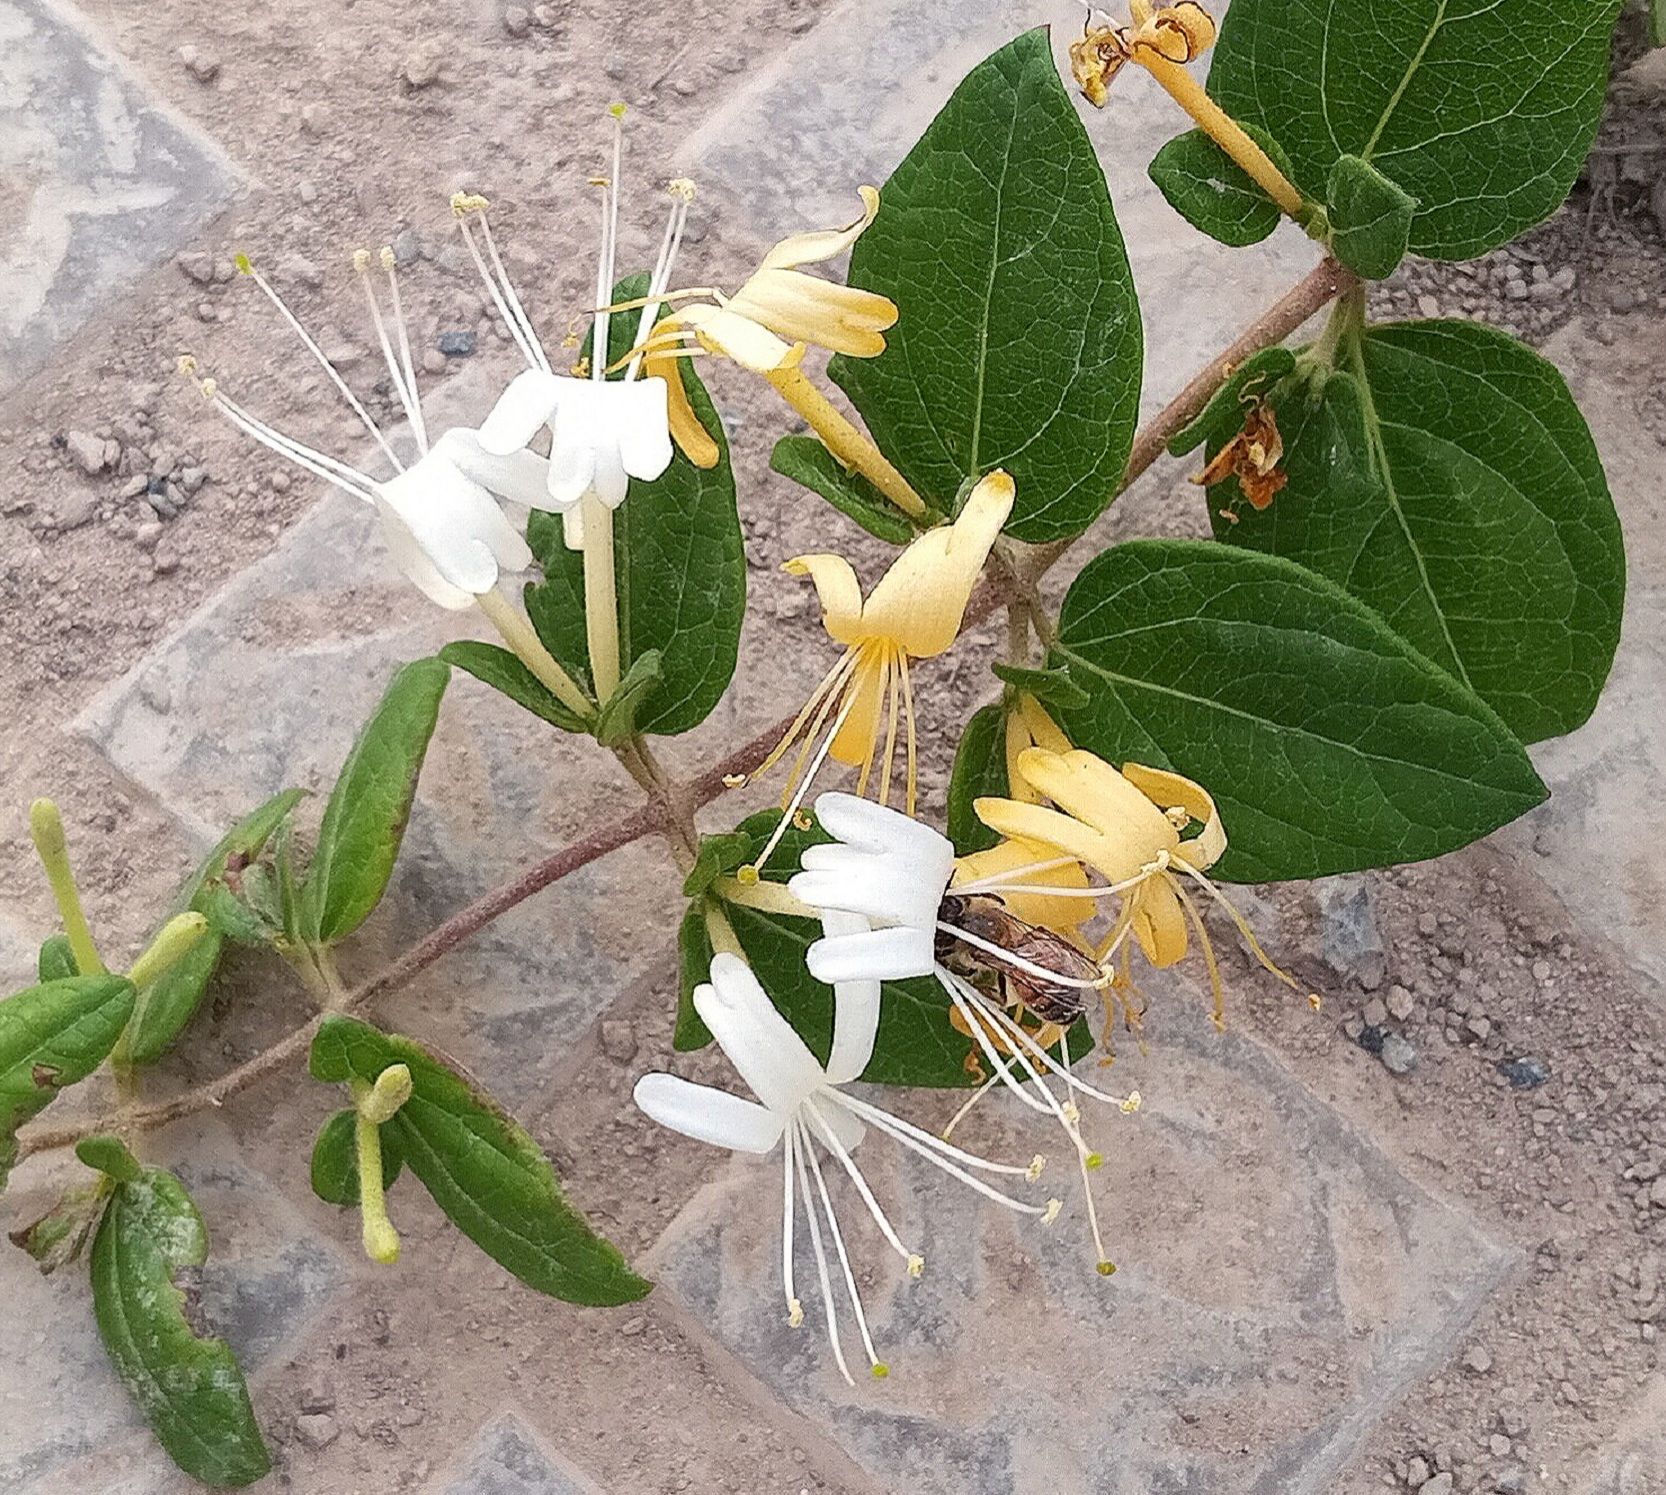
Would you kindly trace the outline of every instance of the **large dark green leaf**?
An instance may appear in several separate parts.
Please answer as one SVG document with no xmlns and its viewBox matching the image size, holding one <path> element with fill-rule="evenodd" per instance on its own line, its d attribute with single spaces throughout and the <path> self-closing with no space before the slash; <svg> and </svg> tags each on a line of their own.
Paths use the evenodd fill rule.
<svg viewBox="0 0 1666 1495">
<path fill-rule="evenodd" d="M 1282 559 L 1199 541 L 1143 540 L 1120 545 L 1092 560 L 1072 585 L 1063 607 L 1057 651 L 1092 698 L 1088 706 L 1062 715 L 1071 739 L 1116 764 L 1132 760 L 1185 773 L 1213 793 L 1231 842 L 1218 872 L 1233 880 L 1305 878 L 1426 858 L 1459 848 L 1525 812 L 1546 796 L 1525 752 L 1490 706 L 1414 650 L 1377 615 L 1330 581 Z"/>
<path fill-rule="evenodd" d="M 916 532 L 906 516 L 860 473 L 848 469 L 814 436 L 784 436 L 777 441 L 771 455 L 771 469 L 812 490 L 870 534 L 897 545 L 907 544 Z"/>
<path fill-rule="evenodd" d="M 211 1486 L 243 1486 L 262 1478 L 271 1468 L 241 1370 L 230 1347 L 221 1339 L 199 1337 L 190 1321 L 194 1312 L 193 1287 L 176 1281 L 180 1273 L 201 1267 L 208 1255 L 208 1236 L 200 1215 L 178 1178 L 160 1169 L 147 1169 L 135 1180 L 117 1184 L 94 1241 L 90 1265 L 95 1311 L 100 1333 L 113 1366 L 173 1461 L 190 1476 Z"/>
<path fill-rule="evenodd" d="M 1377 611 L 1422 653 L 1472 687 L 1527 742 L 1570 731 L 1588 717 L 1613 664 L 1626 589 L 1620 524 L 1586 423 L 1555 368 L 1505 334 L 1462 320 L 1373 327 L 1359 340 L 1343 378 L 1329 380 L 1319 401 L 1295 385 L 1274 400 L 1286 444 L 1287 486 L 1261 514 L 1242 507 L 1236 525 L 1214 518 L 1222 539 L 1292 558 L 1342 585 Z"/>
<path fill-rule="evenodd" d="M 1017 480 L 1016 503 L 1007 529 L 1023 541 L 1048 541 L 1081 533 L 1114 497 L 1131 446 L 1142 374 L 1142 338 L 1137 299 L 1102 169 L 1058 74 L 1045 28 L 1020 37 L 974 68 L 886 184 L 879 216 L 853 249 L 849 282 L 892 298 L 901 315 L 878 359 L 834 358 L 829 372 L 852 399 L 879 445 L 928 501 L 947 511 L 963 480 L 1001 466 Z"/>
<path fill-rule="evenodd" d="M 1283 214 L 1278 205 L 1204 130 L 1195 129 L 1168 141 L 1152 160 L 1148 173 L 1171 206 L 1194 227 L 1220 242 L 1237 248 L 1265 240 L 1277 227 Z M 1260 127 L 1248 124 L 1246 130 L 1286 175 L 1291 168 L 1279 144 Z"/>
<path fill-rule="evenodd" d="M 1465 259 L 1504 244 L 1553 213 L 1572 187 L 1596 131 L 1608 78 L 1609 40 L 1621 0 L 1310 0 L 1255 0 L 1234 5 L 1225 18 L 1209 77 L 1209 92 L 1236 118 L 1271 132 L 1291 158 L 1294 179 L 1308 196 L 1322 201 L 1333 164 L 1346 153 L 1370 162 L 1418 201 L 1409 236 L 1411 251 L 1439 259 Z"/>
<path fill-rule="evenodd" d="M 673 1035 L 673 1048 L 680 1052 L 696 1050 L 707 1047 L 714 1038 L 694 1007 L 692 998 L 695 988 L 708 980 L 713 953 L 705 917 L 706 900 L 700 896 L 689 905 L 679 926 L 679 985 L 678 1004 Z"/>
<path fill-rule="evenodd" d="M 495 688 L 526 709 L 552 725 L 567 731 L 585 732 L 588 725 L 556 697 L 514 653 L 497 645 L 469 640 L 452 642 L 440 649 L 439 658 Z"/>
<path fill-rule="evenodd" d="M 618 1249 L 596 1234 L 563 1196 L 550 1162 L 536 1143 L 495 1101 L 434 1053 L 412 1041 L 345 1017 L 330 1017 L 322 1026 L 311 1049 L 311 1071 L 317 1079 L 343 1083 L 356 1078 L 371 1082 L 392 1063 L 407 1064 L 412 1078 L 412 1095 L 382 1130 L 383 1139 L 395 1139 L 400 1156 L 455 1225 L 488 1255 L 529 1286 L 556 1298 L 599 1307 L 641 1299 L 652 1286 L 629 1269 Z"/>
<path fill-rule="evenodd" d="M 308 937 L 326 944 L 341 940 L 358 928 L 383 896 L 399 852 L 421 769 L 450 674 L 449 666 L 439 659 L 424 659 L 399 668 L 370 719 L 360 733 L 338 777 L 321 822 L 317 843 L 301 892 L 303 926 Z"/>
<path fill-rule="evenodd" d="M 1009 793 L 1006 753 L 1006 711 L 999 702 L 979 709 L 968 721 L 955 756 L 948 793 L 947 832 L 958 853 L 965 855 L 996 845 L 1000 837 L 981 823 L 974 812 L 975 799 L 986 796 L 1003 797 Z"/>
<path fill-rule="evenodd" d="M 127 979 L 113 974 L 64 978 L 31 987 L 0 1002 L 0 1189 L 4 1185 L 17 1152 L 15 1130 L 51 1102 L 61 1090 L 88 1077 L 111 1052 L 133 1012 L 135 993 Z"/>
<path fill-rule="evenodd" d="M 679 451 L 662 477 L 650 482 L 631 480 L 628 498 L 613 515 L 622 667 L 626 670 L 651 650 L 661 655 L 661 678 L 635 713 L 635 730 L 665 736 L 688 731 L 706 718 L 726 690 L 735 668 L 745 603 L 746 565 L 726 438 L 704 386 L 684 360 L 681 377 L 694 410 L 719 447 L 719 462 L 711 470 L 696 469 Z M 566 548 L 558 516 L 534 512 L 527 535 L 547 580 L 526 590 L 527 611 L 546 646 L 580 681 L 590 681 L 581 554 Z M 635 314 L 611 318 L 608 338 L 615 359 L 628 352 L 637 323 Z M 620 281 L 615 298 L 628 300 L 646 291 L 645 276 Z"/>
<path fill-rule="evenodd" d="M 285 821 L 304 794 L 301 790 L 288 790 L 274 797 L 242 819 L 213 849 L 177 893 L 164 920 L 194 909 L 209 919 L 209 929 L 198 943 L 140 994 L 132 1025 L 128 1055 L 134 1064 L 153 1063 L 171 1046 L 200 1004 L 217 967 L 226 937 L 246 937 L 247 927 L 236 922 L 235 900 L 221 880 L 229 869 L 238 869 L 260 854 L 269 839 Z"/>
</svg>

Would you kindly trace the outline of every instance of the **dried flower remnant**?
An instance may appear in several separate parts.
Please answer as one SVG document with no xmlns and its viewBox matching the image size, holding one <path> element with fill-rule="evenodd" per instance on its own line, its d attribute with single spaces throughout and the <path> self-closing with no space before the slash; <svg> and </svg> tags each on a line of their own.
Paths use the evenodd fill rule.
<svg viewBox="0 0 1666 1495">
<path fill-rule="evenodd" d="M 1243 498 L 1257 511 L 1265 511 L 1287 483 L 1288 475 L 1282 466 L 1284 451 L 1283 441 L 1271 403 L 1266 397 L 1249 400 L 1243 426 L 1190 481 L 1198 486 L 1211 487 L 1230 478 L 1236 478 Z M 1235 523 L 1238 515 L 1230 506 L 1220 511 L 1223 517 Z"/>
</svg>

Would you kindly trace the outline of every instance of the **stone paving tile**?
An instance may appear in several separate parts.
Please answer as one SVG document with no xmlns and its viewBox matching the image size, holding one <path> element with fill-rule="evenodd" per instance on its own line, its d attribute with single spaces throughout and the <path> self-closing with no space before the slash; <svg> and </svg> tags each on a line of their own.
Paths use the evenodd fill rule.
<svg viewBox="0 0 1666 1495">
<path fill-rule="evenodd" d="M 453 1475 L 441 1479 L 433 1488 L 444 1495 L 601 1495 L 597 1487 L 542 1450 L 524 1424 L 513 1415 L 506 1415 L 484 1431 L 462 1460 L 462 1467 Z"/>
<path fill-rule="evenodd" d="M 98 312 L 115 287 L 173 253 L 230 198 L 238 183 L 235 171 L 215 147 L 165 110 L 67 8 L 48 0 L 0 0 L 0 178 L 9 199 L 8 231 L 0 237 L 0 384 L 1 391 Z"/>
<path fill-rule="evenodd" d="M 1066 47 L 1078 32 L 1079 13 L 1026 0 L 970 0 L 966 3 L 919 5 L 906 0 L 846 0 L 700 127 L 687 145 L 694 175 L 738 199 L 760 235 L 769 241 L 795 229 L 848 221 L 858 183 L 881 184 L 970 68 L 1026 28 L 1052 22 L 1055 55 L 1068 78 Z M 1147 413 L 1159 407 L 1223 342 L 1223 331 L 1247 322 L 1314 264 L 1314 249 L 1299 230 L 1285 223 L 1266 243 L 1246 251 L 1226 248 L 1191 228 L 1164 201 L 1145 171 L 1157 149 L 1192 123 L 1139 68 L 1119 77 L 1103 112 L 1077 102 L 1107 175 L 1147 320 Z"/>
<path fill-rule="evenodd" d="M 1586 929 L 1599 931 L 1619 945 L 1631 967 L 1649 978 L 1666 1001 L 1666 927 L 1658 915 L 1666 891 L 1652 841 L 1636 836 L 1637 817 L 1666 801 L 1666 660 L 1666 467 L 1650 431 L 1633 416 L 1635 384 L 1626 370 L 1614 367 L 1613 352 L 1571 326 L 1551 340 L 1544 352 L 1565 374 L 1592 426 L 1624 528 L 1628 557 L 1628 594 L 1619 655 L 1592 719 L 1572 735 L 1535 746 L 1533 758 L 1552 794 L 1550 801 L 1495 838 L 1551 886 Z"/>
<path fill-rule="evenodd" d="M 779 1165 L 736 1162 L 683 1212 L 649 1263 L 765 1384 L 820 1424 L 883 1486 L 922 1494 L 1046 1490 L 1062 1495 L 1320 1495 L 1394 1396 L 1446 1351 L 1509 1266 L 1510 1254 L 1466 1217 L 1407 1181 L 1381 1153 L 1247 1038 L 1207 1034 L 1200 1012 L 1157 998 L 1165 1021 L 1148 1054 L 1117 1061 L 1115 1087 L 1140 1087 L 1147 1103 L 1139 1117 L 1089 1116 L 1090 1138 L 1107 1152 L 1097 1189 L 1118 1274 L 1107 1280 L 1094 1274 L 1085 1228 L 1062 1160 L 1049 1165 L 1067 1211 L 1047 1235 L 870 1137 L 861 1159 L 878 1198 L 929 1264 L 919 1282 L 906 1280 L 846 1188 L 838 1197 L 889 1380 L 846 1388 L 834 1368 L 816 1307 L 798 1331 L 786 1325 L 779 1289 Z M 1052 1145 L 1004 1114 L 964 1140 L 987 1156 L 1018 1157 Z M 799 1283 L 810 1283 L 815 1266 L 800 1222 Z M 862 1357 L 846 1312 L 847 1349 Z M 902 1104 L 921 1121 L 919 1098 Z"/>
</svg>

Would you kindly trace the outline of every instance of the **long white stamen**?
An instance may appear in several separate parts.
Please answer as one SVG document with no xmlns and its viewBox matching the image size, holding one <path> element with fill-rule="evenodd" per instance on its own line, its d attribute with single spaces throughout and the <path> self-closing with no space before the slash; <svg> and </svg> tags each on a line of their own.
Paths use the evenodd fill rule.
<svg viewBox="0 0 1666 1495">
<path fill-rule="evenodd" d="M 1003 1077 L 1004 1068 L 994 1074 L 980 1086 L 956 1112 L 939 1135 L 946 1142 L 954 1130 L 959 1124 Z"/>
<path fill-rule="evenodd" d="M 847 1366 L 837 1330 L 835 1306 L 819 1222 L 811 1192 L 803 1153 L 810 1145 L 808 1138 L 801 1138 L 794 1147 L 795 1160 L 801 1193 L 810 1230 L 813 1252 L 818 1272 L 829 1339 L 839 1371 L 849 1386 L 855 1384 Z M 791 1129 L 796 1130 L 798 1125 L 795 1120 Z"/>
<path fill-rule="evenodd" d="M 550 372 L 547 360 L 535 337 L 529 340 L 529 327 L 524 327 L 503 292 L 507 289 L 510 299 L 514 298 L 513 288 L 506 283 L 501 289 L 493 272 L 489 269 L 473 236 L 467 211 L 460 211 L 458 215 L 459 226 L 466 246 L 500 316 L 525 361 L 531 368 Z M 482 213 L 482 226 L 484 230 L 484 217 Z"/>
<path fill-rule="evenodd" d="M 482 212 L 480 218 L 481 231 L 491 262 L 501 281 L 508 306 L 521 335 L 524 354 L 530 357 L 535 367 L 547 373 L 552 371 L 542 345 L 498 250 L 486 214 Z"/>
<path fill-rule="evenodd" d="M 426 434 L 419 409 L 415 403 L 415 382 L 413 377 L 408 385 L 397 360 L 371 280 L 368 267 L 368 252 L 361 250 L 355 257 L 355 267 L 358 272 L 373 326 L 397 398 L 417 440 L 419 453 L 427 454 Z M 390 267 L 390 279 L 392 255 L 391 250 L 385 251 Z"/>
<path fill-rule="evenodd" d="M 952 891 L 964 894 L 995 891 L 998 884 L 1026 877 L 1030 875 L 1079 864 L 1075 857 L 1061 856 L 992 874 L 983 878 L 956 885 Z M 1029 891 L 1034 885 L 1024 884 L 1024 890 Z"/>
<path fill-rule="evenodd" d="M 242 258 L 240 264 L 247 267 L 247 273 L 268 298 L 325 372 L 398 472 L 403 472 L 405 467 L 365 408 L 315 341 L 259 271 Z"/>
<path fill-rule="evenodd" d="M 428 449 L 426 426 L 421 408 L 406 320 L 404 315 L 392 249 L 384 249 L 383 264 L 388 278 L 392 311 L 403 367 L 405 380 L 410 396 L 410 419 L 419 450 L 425 454 Z"/>
<path fill-rule="evenodd" d="M 610 360 L 609 323 L 609 304 L 612 296 L 617 239 L 619 185 L 622 166 L 623 106 L 615 106 L 614 115 L 615 124 L 611 178 L 602 184 L 602 243 L 598 261 L 597 286 L 597 308 L 593 324 L 591 360 L 591 372 L 593 380 L 604 381 L 607 377 L 607 366 Z"/>
<path fill-rule="evenodd" d="M 794 1220 L 796 1191 L 795 1186 L 794 1135 L 792 1127 L 783 1133 L 784 1185 L 782 1245 L 782 1280 L 790 1327 L 799 1327 L 803 1320 L 803 1307 L 796 1293 L 794 1270 Z"/>
<path fill-rule="evenodd" d="M 297 441 L 256 418 L 235 402 L 216 391 L 209 399 L 223 416 L 262 445 L 365 502 L 374 502 L 375 482 L 357 470 Z"/>
<path fill-rule="evenodd" d="M 839 1162 L 849 1176 L 887 1241 L 913 1272 L 917 1255 L 904 1244 L 855 1163 L 817 1107 L 815 1100 L 806 1100 L 804 1110 L 825 1147 Z"/>
<path fill-rule="evenodd" d="M 888 1373 L 877 1355 L 842 1235 L 827 1189 L 820 1164 L 807 1135 L 804 1140 L 804 1147 L 843 1274 L 850 1301 L 858 1323 L 860 1336 L 876 1377 L 881 1377 Z"/>
<path fill-rule="evenodd" d="M 1033 1085 L 1042 1104 L 1038 1108 L 1051 1113 L 1061 1124 L 1080 1156 L 1085 1157 L 1090 1151 L 1081 1136 L 1072 1114 L 1076 1110 L 1073 1104 L 1062 1105 L 1052 1092 L 1044 1077 L 1035 1067 L 1026 1048 L 1033 1052 L 1037 1047 L 1019 1027 L 1021 1041 L 1009 1044 L 1014 1061 Z M 968 985 L 967 994 L 977 1012 L 994 1026 L 998 1010 Z M 1025 1083 L 1013 1080 L 1008 1072 L 1007 1081 L 1012 1093 L 1024 1099 L 1030 1098 Z"/>
<path fill-rule="evenodd" d="M 1101 1233 L 1097 1210 L 1089 1174 L 1090 1167 L 1097 1166 L 1099 1155 L 1086 1156 L 1078 1149 L 1078 1159 L 1090 1229 L 1096 1252 L 1096 1264 L 1103 1273 L 1109 1264 Z M 1061 1060 L 1067 1072 L 1070 1064 L 1068 1028 L 1059 1035 Z"/>
<path fill-rule="evenodd" d="M 807 771 L 801 778 L 788 805 L 784 809 L 780 820 L 768 839 L 764 848 L 751 865 L 760 870 L 779 843 L 805 799 L 817 773 L 825 760 L 840 730 L 857 702 L 858 696 L 853 690 L 848 695 L 832 727 L 828 730 Z"/>
<path fill-rule="evenodd" d="M 998 1053 L 981 1018 L 979 1008 L 973 1007 L 955 984 L 951 984 L 943 968 L 939 965 L 935 970 L 939 983 L 943 985 L 991 1067 L 1013 1095 L 1031 1109 L 1045 1113 L 1056 1109 L 1030 1095 L 1022 1082 L 1014 1079 L 1011 1074 L 1012 1062 Z"/>
<path fill-rule="evenodd" d="M 690 205 L 689 197 L 673 185 L 672 190 L 673 204 L 666 230 L 638 322 L 635 338 L 636 349 L 627 367 L 625 377 L 628 381 L 636 377 L 660 304 L 660 297 L 668 285 L 674 261 L 678 252 Z"/>
<path fill-rule="evenodd" d="M 906 1135 L 935 1151 L 969 1166 L 989 1172 L 1029 1178 L 1034 1171 L 1034 1165 L 1011 1165 L 999 1163 L 962 1150 L 942 1138 L 874 1105 L 835 1089 L 830 1092 L 831 1098 L 859 1118 L 894 1136 Z"/>
<path fill-rule="evenodd" d="M 988 1003 L 975 988 L 968 987 L 996 1024 L 1021 1045 L 1020 1053 L 1025 1050 L 1040 1063 L 1072 1087 L 1120 1110 L 1135 1109 L 1137 1104 L 1132 1096 L 1120 1097 L 1102 1091 L 1082 1080 L 1052 1057 L 1042 1045 L 1004 1010 L 992 1003 Z"/>
<path fill-rule="evenodd" d="M 1004 964 L 1050 983 L 1075 989 L 1098 990 L 1109 984 L 1109 978 L 1105 976 L 1095 979 L 1069 977 L 1021 957 L 999 945 L 976 936 L 945 921 L 937 921 L 936 927 L 941 932 L 950 934 Z"/>
</svg>

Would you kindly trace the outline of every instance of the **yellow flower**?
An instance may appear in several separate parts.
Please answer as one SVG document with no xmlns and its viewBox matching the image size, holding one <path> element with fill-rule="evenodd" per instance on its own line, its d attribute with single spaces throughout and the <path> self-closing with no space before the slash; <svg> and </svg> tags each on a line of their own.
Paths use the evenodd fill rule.
<svg viewBox="0 0 1666 1495">
<path fill-rule="evenodd" d="M 675 360 L 698 348 L 766 375 L 795 370 L 808 344 L 856 357 L 873 357 L 885 351 L 884 332 L 898 320 L 897 306 L 885 296 L 800 272 L 799 266 L 826 262 L 847 251 L 872 222 L 880 205 L 876 188 L 860 187 L 864 215 L 845 228 L 793 234 L 767 252 L 760 266 L 732 298 L 707 290 L 671 292 L 666 300 L 709 295 L 712 301 L 689 301 L 661 319 L 644 345 L 646 372 L 665 377 L 671 393 L 673 432 L 689 459 L 705 467 L 716 462 L 716 447 L 699 423 L 675 375 Z"/>
<path fill-rule="evenodd" d="M 997 469 L 976 484 L 955 522 L 925 532 L 906 547 L 865 600 L 854 570 L 845 558 L 831 554 L 804 555 L 785 563 L 789 574 L 809 577 L 816 586 L 828 635 L 844 648 L 782 740 L 756 772 L 765 773 L 796 744 L 802 743 L 784 801 L 783 827 L 797 807 L 825 756 L 861 769 L 856 793 L 865 795 L 878 767 L 878 803 L 888 802 L 900 730 L 906 752 L 905 807 L 912 816 L 916 797 L 916 741 L 909 662 L 943 654 L 956 639 L 972 590 L 1013 505 L 1016 487 L 1008 474 Z"/>
<path fill-rule="evenodd" d="M 1217 31 L 1208 11 L 1192 0 L 1153 9 L 1147 0 L 1132 0 L 1130 7 L 1132 25 L 1118 28 L 1098 14 L 1090 15 L 1082 37 L 1069 48 L 1073 76 L 1090 103 L 1101 108 L 1107 101 L 1109 84 L 1128 61 L 1186 64 L 1212 47 Z"/>
</svg>

